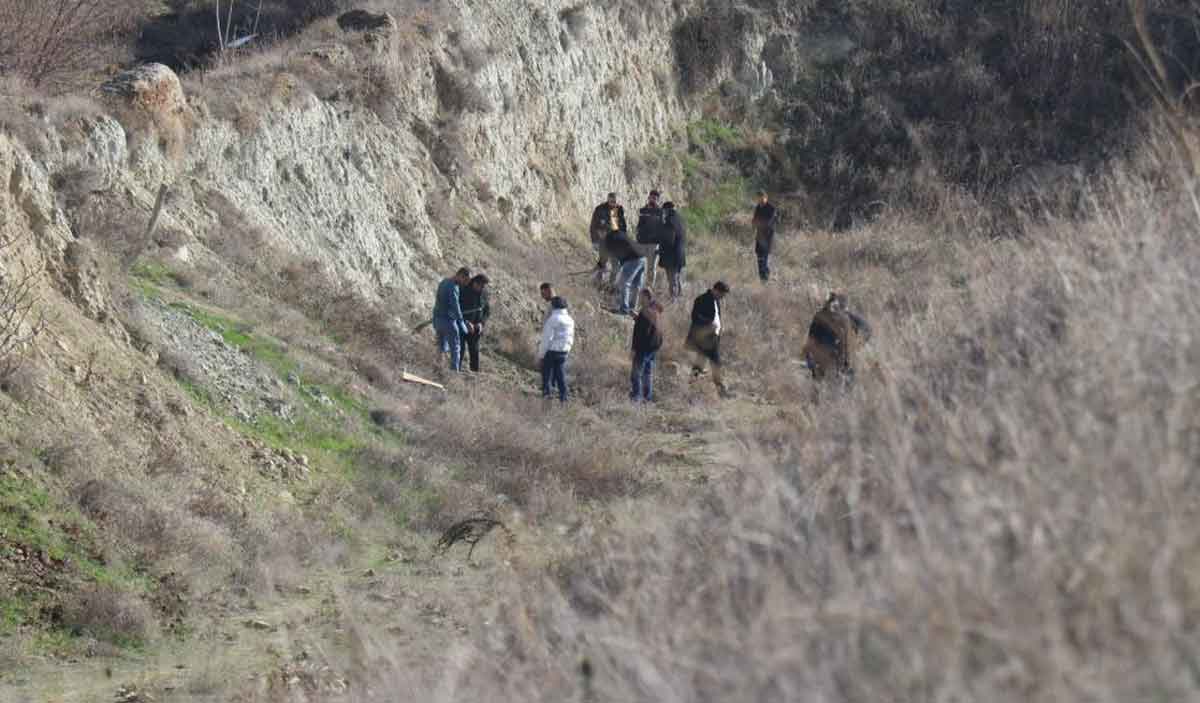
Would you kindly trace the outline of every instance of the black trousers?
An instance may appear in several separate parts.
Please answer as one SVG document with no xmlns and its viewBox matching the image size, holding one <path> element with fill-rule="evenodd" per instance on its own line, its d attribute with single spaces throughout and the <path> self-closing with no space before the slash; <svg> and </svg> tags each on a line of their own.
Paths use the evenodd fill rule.
<svg viewBox="0 0 1200 703">
<path fill-rule="evenodd" d="M 463 337 L 466 344 L 469 355 L 469 367 L 472 372 L 478 372 L 480 365 L 479 344 L 480 346 L 481 333 L 471 333 Z"/>
<path fill-rule="evenodd" d="M 758 265 L 758 272 L 760 279 L 765 282 L 769 280 L 770 272 L 769 264 L 770 250 L 770 244 L 765 245 L 761 242 L 756 241 L 755 248 L 755 253 Z"/>
</svg>

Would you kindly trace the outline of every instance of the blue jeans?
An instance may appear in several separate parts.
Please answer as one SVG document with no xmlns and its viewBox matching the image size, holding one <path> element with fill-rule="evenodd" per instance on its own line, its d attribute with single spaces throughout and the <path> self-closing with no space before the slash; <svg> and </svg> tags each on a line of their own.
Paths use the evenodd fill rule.
<svg viewBox="0 0 1200 703">
<path fill-rule="evenodd" d="M 552 396 L 552 385 L 557 385 L 561 402 L 567 402 L 567 388 L 565 372 L 565 367 L 568 354 L 564 352 L 547 351 L 543 359 L 541 372 L 543 397 L 548 398 Z"/>
<path fill-rule="evenodd" d="M 449 352 L 451 357 L 450 366 L 451 370 L 456 371 L 461 370 L 462 351 L 462 343 L 460 331 L 455 321 L 443 318 L 434 320 L 434 326 L 437 333 L 438 350 L 442 353 Z"/>
<path fill-rule="evenodd" d="M 636 302 L 638 293 L 641 289 L 645 271 L 645 260 L 639 258 L 621 264 L 620 277 L 617 289 L 617 297 L 615 307 L 623 314 L 628 314 L 633 310 L 633 306 Z"/>
<path fill-rule="evenodd" d="M 635 353 L 631 371 L 631 400 L 637 401 L 641 400 L 648 401 L 653 400 L 652 389 L 652 376 L 656 358 L 656 352 L 649 352 L 645 353 Z"/>
</svg>

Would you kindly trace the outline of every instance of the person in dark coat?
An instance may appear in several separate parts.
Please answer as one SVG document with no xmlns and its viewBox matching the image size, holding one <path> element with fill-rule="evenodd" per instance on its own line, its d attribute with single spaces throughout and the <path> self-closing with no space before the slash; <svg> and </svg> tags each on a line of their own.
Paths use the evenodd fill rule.
<svg viewBox="0 0 1200 703">
<path fill-rule="evenodd" d="M 688 334 L 687 345 L 697 356 L 692 368 L 693 379 L 705 374 L 705 365 L 711 361 L 714 382 L 721 397 L 728 397 L 729 393 L 723 383 L 721 371 L 721 362 L 719 344 L 722 327 L 721 306 L 720 302 L 730 291 L 729 286 L 722 281 L 717 281 L 712 288 L 696 298 L 693 305 L 691 316 L 691 326 Z"/>
<path fill-rule="evenodd" d="M 468 331 L 464 338 L 469 355 L 469 367 L 472 372 L 478 373 L 480 369 L 479 358 L 479 344 L 487 321 L 490 315 L 490 305 L 487 287 L 490 282 L 486 275 L 479 274 L 471 278 L 468 284 L 461 291 L 460 302 L 464 319 L 467 324 Z"/>
<path fill-rule="evenodd" d="M 755 208 L 752 220 L 752 225 L 755 232 L 755 253 L 758 264 L 758 273 L 761 281 L 766 283 L 770 277 L 769 259 L 773 245 L 778 218 L 778 210 L 769 200 L 768 194 L 764 191 L 759 191 L 759 201 Z"/>
<path fill-rule="evenodd" d="M 598 286 L 603 284 L 606 270 L 608 270 L 608 283 L 610 287 L 614 285 L 617 272 L 617 267 L 615 263 L 610 266 L 608 253 L 604 243 L 608 233 L 614 231 L 628 231 L 624 207 L 618 203 L 616 193 L 609 192 L 606 201 L 600 204 L 594 209 L 589 230 L 590 240 L 598 258 L 595 276 L 595 281 Z"/>
<path fill-rule="evenodd" d="M 642 246 L 645 258 L 644 265 L 650 277 L 650 287 L 653 288 L 656 282 L 657 263 L 659 255 L 659 244 L 663 236 L 664 224 L 664 209 L 659 205 L 660 194 L 658 190 L 651 190 L 646 205 L 639 210 L 639 214 L 636 233 L 636 242 Z"/>
<path fill-rule="evenodd" d="M 668 272 L 670 287 L 670 298 L 673 303 L 681 296 L 683 287 L 682 272 L 686 264 L 686 233 L 683 219 L 673 202 L 668 201 L 663 205 L 665 225 L 671 232 L 670 242 L 660 246 L 659 265 Z"/>
<path fill-rule="evenodd" d="M 621 314 L 626 315 L 631 314 L 635 303 L 634 294 L 641 288 L 645 272 L 645 262 L 641 254 L 623 231 L 610 231 L 606 237 L 605 244 L 610 257 L 619 262 L 620 273 L 616 287 L 614 308 Z"/>
<path fill-rule="evenodd" d="M 631 347 L 631 400 L 635 402 L 653 402 L 653 371 L 657 353 L 664 342 L 658 320 L 663 309 L 653 298 L 652 292 L 644 287 L 639 294 L 640 311 L 634 324 Z"/>
</svg>

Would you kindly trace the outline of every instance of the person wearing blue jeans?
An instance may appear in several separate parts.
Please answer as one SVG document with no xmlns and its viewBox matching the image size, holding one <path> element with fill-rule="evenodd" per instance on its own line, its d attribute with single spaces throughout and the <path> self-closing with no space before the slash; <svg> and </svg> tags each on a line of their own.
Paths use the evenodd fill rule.
<svg viewBox="0 0 1200 703">
<path fill-rule="evenodd" d="M 653 372 L 657 352 L 662 346 L 662 335 L 658 325 L 659 315 L 662 311 L 661 305 L 654 301 L 652 292 L 648 289 L 642 289 L 639 296 L 641 310 L 638 315 L 634 327 L 631 348 L 632 353 L 631 384 L 631 399 L 635 402 L 653 402 Z"/>
<path fill-rule="evenodd" d="M 568 391 L 566 381 L 565 367 L 568 356 L 568 352 L 556 352 L 550 351 L 543 357 L 541 373 L 542 379 L 542 389 L 543 397 L 548 399 L 552 397 L 556 386 L 560 402 L 566 403 Z"/>
<path fill-rule="evenodd" d="M 615 306 L 620 313 L 624 315 L 632 314 L 633 309 L 635 292 L 641 288 L 645 272 L 645 259 L 639 257 L 621 262 L 620 277 L 617 288 L 617 298 Z"/>
<path fill-rule="evenodd" d="M 551 299 L 551 312 L 544 323 L 542 337 L 539 343 L 537 356 L 541 371 L 543 398 L 552 398 L 552 387 L 557 386 L 560 401 L 566 404 L 568 393 L 565 370 L 568 355 L 573 345 L 574 333 L 574 320 L 567 311 L 567 303 L 562 297 L 556 296 Z"/>
<path fill-rule="evenodd" d="M 433 321 L 437 336 L 439 354 L 450 354 L 450 369 L 456 372 L 461 370 L 462 351 L 462 339 L 469 331 L 462 312 L 460 297 L 462 287 L 467 285 L 472 276 L 468 268 L 459 268 L 454 277 L 444 279 L 439 285 L 436 293 L 433 314 Z"/>
</svg>

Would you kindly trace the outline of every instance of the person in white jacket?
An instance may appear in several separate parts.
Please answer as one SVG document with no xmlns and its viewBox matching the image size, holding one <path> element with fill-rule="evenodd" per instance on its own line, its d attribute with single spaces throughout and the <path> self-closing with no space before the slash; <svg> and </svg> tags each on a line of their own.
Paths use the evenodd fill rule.
<svg viewBox="0 0 1200 703">
<path fill-rule="evenodd" d="M 552 385 L 558 386 L 559 399 L 564 404 L 567 400 L 567 389 L 565 367 L 568 355 L 573 345 L 575 324 L 567 309 L 567 302 L 561 297 L 556 296 L 551 299 L 551 312 L 545 321 L 537 356 L 541 370 L 543 398 L 550 398 Z"/>
</svg>

